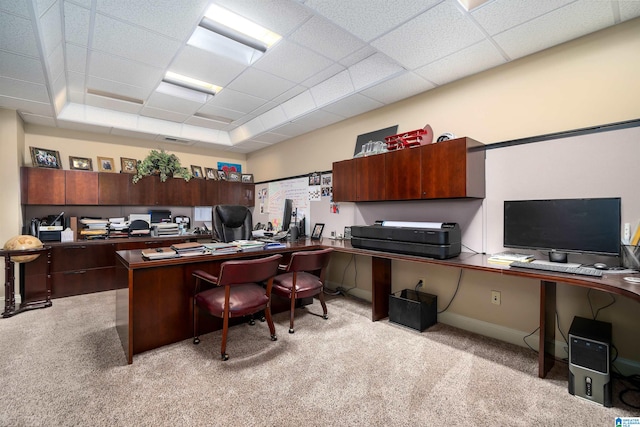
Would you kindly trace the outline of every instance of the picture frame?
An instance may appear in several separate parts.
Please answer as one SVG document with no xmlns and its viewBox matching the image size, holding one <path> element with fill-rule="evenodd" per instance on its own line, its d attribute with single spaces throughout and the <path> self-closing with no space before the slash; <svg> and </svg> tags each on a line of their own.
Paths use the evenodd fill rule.
<svg viewBox="0 0 640 427">
<path fill-rule="evenodd" d="M 135 159 L 130 158 L 126 158 L 120 157 L 121 163 L 121 173 L 129 173 L 133 174 L 137 173 L 137 160 Z"/>
<path fill-rule="evenodd" d="M 223 170 L 219 170 L 217 171 L 218 179 L 221 180 L 225 181 L 227 180 L 227 176 L 225 171 Z"/>
<path fill-rule="evenodd" d="M 241 177 L 241 181 L 244 183 L 253 183 L 254 181 L 253 174 L 242 174 Z"/>
<path fill-rule="evenodd" d="M 81 157 L 69 156 L 69 162 L 70 170 L 78 170 L 93 171 L 92 160 L 91 158 L 85 158 Z"/>
<path fill-rule="evenodd" d="M 230 171 L 226 173 L 227 175 L 227 180 L 230 182 L 240 182 L 241 180 L 241 173 L 234 171 Z"/>
<path fill-rule="evenodd" d="M 204 177 L 203 171 L 201 166 L 191 165 L 191 172 L 194 178 L 203 179 Z"/>
<path fill-rule="evenodd" d="M 209 168 L 205 167 L 205 178 L 208 180 L 216 180 L 218 179 L 218 175 L 216 170 L 212 168 Z"/>
<path fill-rule="evenodd" d="M 114 160 L 113 158 L 97 156 L 98 166 L 98 171 L 100 172 L 104 172 L 115 173 Z"/>
<path fill-rule="evenodd" d="M 317 240 L 321 239 L 322 234 L 325 224 L 321 223 L 316 223 L 314 226 L 311 236 L 312 241 L 313 240 Z"/>
<path fill-rule="evenodd" d="M 53 150 L 34 147 L 30 147 L 30 151 L 33 164 L 34 167 L 49 168 L 58 169 L 62 169 L 62 167 L 59 153 L 57 150 Z"/>
</svg>

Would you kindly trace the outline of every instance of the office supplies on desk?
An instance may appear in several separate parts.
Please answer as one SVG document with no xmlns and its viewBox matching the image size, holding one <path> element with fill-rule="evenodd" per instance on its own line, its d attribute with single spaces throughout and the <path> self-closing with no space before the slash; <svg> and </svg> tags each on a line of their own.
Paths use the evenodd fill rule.
<svg viewBox="0 0 640 427">
<path fill-rule="evenodd" d="M 141 250 L 142 256 L 150 260 L 154 260 L 170 258 L 174 258 L 180 256 L 173 249 L 166 247 L 161 248 L 157 248 L 147 249 Z"/>
<path fill-rule="evenodd" d="M 604 271 L 588 267 L 572 267 L 564 265 L 560 263 L 545 263 L 525 262 L 515 261 L 510 264 L 510 267 L 516 267 L 541 271 L 545 271 L 558 273 L 575 274 L 588 276 L 601 277 Z"/>
<path fill-rule="evenodd" d="M 488 258 L 488 262 L 492 263 L 503 264 L 509 264 L 514 261 L 529 262 L 534 260 L 533 255 L 528 254 L 524 254 L 512 252 L 502 252 L 494 254 Z"/>
</svg>

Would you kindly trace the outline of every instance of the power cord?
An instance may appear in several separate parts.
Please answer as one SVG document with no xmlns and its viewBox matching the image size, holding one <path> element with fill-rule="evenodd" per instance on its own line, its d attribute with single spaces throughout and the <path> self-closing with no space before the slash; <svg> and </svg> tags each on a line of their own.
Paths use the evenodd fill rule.
<svg viewBox="0 0 640 427">
<path fill-rule="evenodd" d="M 354 253 L 351 258 L 345 267 L 343 273 L 340 285 L 336 288 L 335 292 L 328 292 L 325 288 L 325 293 L 331 295 L 347 295 L 350 290 L 357 288 L 357 260 Z M 347 270 L 353 261 L 354 265 L 354 282 L 356 285 L 350 288 L 345 289 L 343 286 L 346 273 Z"/>
<path fill-rule="evenodd" d="M 599 308 L 594 315 L 593 307 L 590 296 L 593 289 L 589 288 L 587 292 L 587 298 L 591 312 L 594 321 L 595 320 L 596 320 L 598 315 L 600 311 L 609 307 L 616 303 L 616 299 L 614 295 L 609 293 L 606 294 L 611 297 L 612 301 L 610 303 L 604 306 Z"/>
<path fill-rule="evenodd" d="M 442 310 L 437 312 L 437 314 L 440 314 L 446 311 L 450 306 L 454 300 L 457 294 L 460 287 L 461 281 L 463 274 L 464 269 L 460 269 L 460 272 L 459 277 L 457 283 L 456 289 L 452 297 L 446 307 Z"/>
<path fill-rule="evenodd" d="M 523 337 L 523 340 L 526 346 L 530 348 L 533 351 L 537 353 L 539 352 L 533 348 L 526 340 L 528 338 L 533 335 L 538 331 L 539 331 L 540 327 L 537 327 L 536 329 L 529 334 Z"/>
<path fill-rule="evenodd" d="M 640 409 L 640 406 L 631 403 L 627 400 L 626 396 L 632 393 L 638 393 L 638 398 L 633 400 L 640 400 L 640 375 L 634 374 L 627 376 L 623 375 L 613 364 L 613 359 L 612 361 L 612 367 L 615 372 L 612 372 L 613 377 L 618 380 L 624 384 L 625 388 L 620 391 L 618 396 L 620 401 L 624 404 L 632 408 L 636 409 Z M 617 357 L 617 349 L 613 346 L 612 346 L 616 351 L 616 359 Z"/>
</svg>

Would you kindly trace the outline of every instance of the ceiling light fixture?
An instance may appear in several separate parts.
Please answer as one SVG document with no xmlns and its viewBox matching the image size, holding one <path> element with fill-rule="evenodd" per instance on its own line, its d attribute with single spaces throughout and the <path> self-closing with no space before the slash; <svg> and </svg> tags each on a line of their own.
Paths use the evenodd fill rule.
<svg viewBox="0 0 640 427">
<path fill-rule="evenodd" d="M 488 1 L 486 0 L 458 0 L 459 3 L 468 11 L 470 11 L 482 5 Z"/>
<path fill-rule="evenodd" d="M 189 89 L 209 94 L 214 95 L 222 89 L 222 87 L 206 82 L 193 78 L 168 71 L 165 75 L 163 81 L 169 83 Z"/>
<path fill-rule="evenodd" d="M 198 26 L 189 40 L 188 44 L 229 58 L 250 65 L 283 37 L 245 18 L 216 5 L 212 5 L 208 9 Z"/>
</svg>

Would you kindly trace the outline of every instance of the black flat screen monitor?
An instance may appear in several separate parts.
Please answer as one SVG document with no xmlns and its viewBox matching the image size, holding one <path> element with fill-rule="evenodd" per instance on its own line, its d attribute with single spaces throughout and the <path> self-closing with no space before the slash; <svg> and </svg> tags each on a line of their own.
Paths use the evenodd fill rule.
<svg viewBox="0 0 640 427">
<path fill-rule="evenodd" d="M 560 262 L 566 262 L 566 253 L 585 253 L 618 256 L 620 249 L 621 227 L 621 198 L 590 198 L 586 199 L 523 200 L 504 201 L 504 247 L 548 251 L 550 260 Z"/>
<path fill-rule="evenodd" d="M 283 213 L 282 230 L 285 231 L 289 230 L 293 211 L 293 200 L 289 199 L 285 199 Z"/>
</svg>

